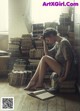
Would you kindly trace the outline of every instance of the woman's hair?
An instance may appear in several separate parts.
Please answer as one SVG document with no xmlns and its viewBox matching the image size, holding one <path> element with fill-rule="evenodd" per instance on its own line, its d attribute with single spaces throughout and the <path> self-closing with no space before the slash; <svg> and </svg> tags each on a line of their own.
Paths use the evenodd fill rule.
<svg viewBox="0 0 80 111">
<path fill-rule="evenodd" d="M 57 30 L 53 28 L 46 28 L 43 33 L 43 37 L 45 38 L 51 36 L 49 35 L 57 36 Z"/>
</svg>

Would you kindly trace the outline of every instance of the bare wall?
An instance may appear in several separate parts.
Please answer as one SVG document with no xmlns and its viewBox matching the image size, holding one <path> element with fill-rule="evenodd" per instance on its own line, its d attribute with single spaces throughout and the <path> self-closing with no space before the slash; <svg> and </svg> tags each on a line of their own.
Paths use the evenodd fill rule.
<svg viewBox="0 0 80 111">
<path fill-rule="evenodd" d="M 4 50 L 7 51 L 8 47 L 8 34 L 0 34 L 0 50 Z"/>
<path fill-rule="evenodd" d="M 22 34 L 27 34 L 28 32 L 25 21 L 25 17 L 27 2 L 29 0 L 9 0 L 9 38 L 14 37 L 21 37 Z"/>
</svg>

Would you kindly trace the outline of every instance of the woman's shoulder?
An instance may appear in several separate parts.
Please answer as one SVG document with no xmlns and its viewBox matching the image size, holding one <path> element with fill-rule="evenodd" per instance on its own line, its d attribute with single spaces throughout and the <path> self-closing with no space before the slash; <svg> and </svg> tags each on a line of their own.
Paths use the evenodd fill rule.
<svg viewBox="0 0 80 111">
<path fill-rule="evenodd" d="M 60 45 L 61 48 L 68 47 L 66 48 L 71 48 L 72 47 L 70 43 L 66 38 L 62 38 Z"/>
<path fill-rule="evenodd" d="M 70 43 L 68 39 L 64 38 L 62 38 L 61 43 L 62 44 L 69 44 L 70 46 Z"/>
<path fill-rule="evenodd" d="M 68 42 L 70 41 L 66 38 L 64 37 L 63 36 L 61 41 L 64 42 Z"/>
</svg>

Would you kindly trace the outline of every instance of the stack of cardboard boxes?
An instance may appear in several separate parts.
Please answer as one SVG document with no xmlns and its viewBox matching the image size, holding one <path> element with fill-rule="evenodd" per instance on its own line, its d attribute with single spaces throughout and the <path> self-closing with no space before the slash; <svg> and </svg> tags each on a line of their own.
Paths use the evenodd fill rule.
<svg viewBox="0 0 80 111">
<path fill-rule="evenodd" d="M 23 34 L 21 38 L 21 47 L 20 45 L 21 49 L 21 53 L 23 58 L 27 60 L 28 60 L 29 56 L 29 52 L 31 48 L 32 49 L 33 48 L 32 41 L 32 37 L 31 39 L 32 35 L 30 34 Z"/>
<path fill-rule="evenodd" d="M 9 84 L 13 86 L 22 86 L 27 84 L 31 77 L 29 76 L 32 76 L 32 71 L 26 70 L 26 61 L 25 61 L 22 59 L 17 59 L 14 64 L 13 67 L 12 71 L 10 72 L 8 76 L 9 76 Z"/>
<path fill-rule="evenodd" d="M 9 49 L 10 53 L 11 51 L 11 56 L 14 57 L 20 57 L 20 44 L 21 38 L 15 37 L 17 38 L 10 38 Z"/>
<path fill-rule="evenodd" d="M 61 36 L 66 36 L 68 31 L 70 31 L 71 18 L 70 17 L 68 13 L 62 13 L 60 16 L 59 23 L 60 21 L 60 25 L 58 25 L 58 30 Z"/>
<path fill-rule="evenodd" d="M 17 37 L 15 38 L 10 38 L 9 48 L 10 56 L 9 69 L 11 71 L 13 67 L 13 65 L 16 59 L 21 57 L 20 48 L 20 46 L 21 38 Z"/>
<path fill-rule="evenodd" d="M 51 27 L 55 29 L 59 28 L 58 27 L 58 23 L 54 22 L 46 22 L 45 24 L 45 28 L 47 28 Z"/>
<path fill-rule="evenodd" d="M 34 38 L 36 38 L 40 35 L 43 34 L 44 26 L 45 25 L 41 23 L 39 24 L 32 24 L 32 33 Z"/>
</svg>

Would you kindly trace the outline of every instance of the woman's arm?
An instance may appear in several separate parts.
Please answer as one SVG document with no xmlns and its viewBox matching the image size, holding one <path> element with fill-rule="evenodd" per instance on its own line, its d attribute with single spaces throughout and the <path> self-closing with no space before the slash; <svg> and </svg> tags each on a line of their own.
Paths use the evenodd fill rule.
<svg viewBox="0 0 80 111">
<path fill-rule="evenodd" d="M 46 41 L 43 37 L 40 37 L 40 38 L 43 42 L 44 54 L 47 55 L 54 57 L 56 52 L 57 45 L 57 41 L 54 46 L 54 47 L 48 50 L 48 47 Z"/>
<path fill-rule="evenodd" d="M 48 47 L 46 43 L 46 42 L 45 38 L 43 41 L 44 53 L 46 55 L 48 55 L 49 54 Z"/>
<path fill-rule="evenodd" d="M 47 46 L 45 38 L 43 38 L 42 36 L 38 39 L 41 39 L 43 43 L 44 54 L 47 55 L 48 55 L 48 46 Z"/>
<path fill-rule="evenodd" d="M 64 75 L 63 73 L 64 76 L 60 78 L 60 81 L 64 81 L 67 77 L 68 74 L 70 70 L 72 58 L 70 57 L 72 57 L 71 52 L 71 51 L 68 46 L 68 44 L 63 44 L 62 51 L 64 58 L 66 62 L 65 71 Z"/>
<path fill-rule="evenodd" d="M 67 60 L 66 63 L 65 73 L 63 77 L 60 77 L 59 81 L 61 82 L 65 80 L 69 72 L 71 64 L 71 61 L 69 60 Z"/>
<path fill-rule="evenodd" d="M 48 47 L 46 43 L 46 40 L 43 40 L 44 51 L 45 55 L 48 55 L 52 57 L 55 57 L 56 52 L 57 48 L 57 44 L 56 42 L 54 46 L 52 46 L 54 47 L 48 50 Z"/>
</svg>

